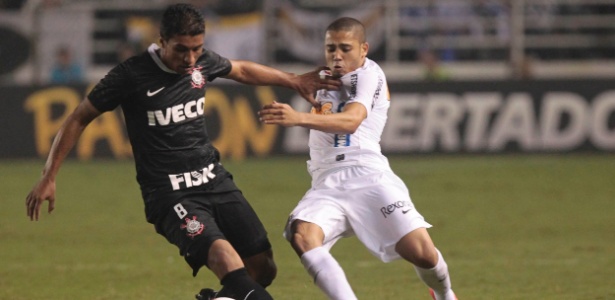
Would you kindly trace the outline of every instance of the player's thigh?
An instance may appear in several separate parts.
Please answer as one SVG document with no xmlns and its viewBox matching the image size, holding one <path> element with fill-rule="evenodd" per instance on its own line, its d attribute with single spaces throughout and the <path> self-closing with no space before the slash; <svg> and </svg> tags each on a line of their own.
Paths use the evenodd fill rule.
<svg viewBox="0 0 615 300">
<path fill-rule="evenodd" d="M 427 228 L 431 227 L 417 210 L 412 202 L 407 188 L 401 179 L 391 172 L 376 172 L 362 178 L 363 182 L 352 192 L 353 200 L 345 207 L 349 212 L 349 220 L 356 235 L 372 253 L 384 261 L 389 261 L 400 257 L 395 250 L 396 244 L 407 234 L 418 228 Z"/>
<path fill-rule="evenodd" d="M 255 211 L 245 198 L 242 193 L 237 191 L 227 193 L 216 194 L 215 204 L 213 212 L 216 222 L 226 238 L 236 250 L 243 259 L 251 257 L 258 254 L 266 252 L 272 248 L 267 236 L 267 232 Z M 264 258 L 268 256 L 263 255 Z"/>
<path fill-rule="evenodd" d="M 223 234 L 218 227 L 213 217 L 208 209 L 193 202 L 188 199 L 181 202 L 168 209 L 164 217 L 155 225 L 158 233 L 166 237 L 169 242 L 176 245 L 180 248 L 181 254 L 185 255 L 194 243 L 200 243 L 207 239 L 210 243 L 219 238 L 223 238 Z"/>
<path fill-rule="evenodd" d="M 323 240 L 322 244 L 330 249 L 339 238 L 352 235 L 352 231 L 345 215 L 345 211 L 338 200 L 340 196 L 339 192 L 332 190 L 323 189 L 319 190 L 309 190 L 306 194 L 293 210 L 290 215 L 286 225 L 284 235 L 290 242 L 295 232 L 297 221 L 301 221 L 312 224 L 319 227 L 321 231 L 312 231 L 312 234 Z M 310 232 L 303 232 L 304 236 L 310 234 Z"/>
<path fill-rule="evenodd" d="M 186 198 L 179 203 L 168 209 L 163 218 L 155 224 L 157 232 L 164 236 L 169 242 L 179 247 L 180 253 L 186 260 L 196 273 L 200 267 L 207 265 L 208 253 L 213 242 L 219 239 L 224 239 L 224 235 L 216 223 L 209 209 L 194 199 Z"/>
</svg>

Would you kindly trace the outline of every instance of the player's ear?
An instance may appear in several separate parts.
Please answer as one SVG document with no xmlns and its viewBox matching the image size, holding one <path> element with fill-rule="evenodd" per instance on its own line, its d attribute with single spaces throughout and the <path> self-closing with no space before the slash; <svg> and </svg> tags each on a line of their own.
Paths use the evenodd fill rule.
<svg viewBox="0 0 615 300">
<path fill-rule="evenodd" d="M 161 36 L 159 40 L 159 41 L 161 48 L 164 48 L 166 46 L 166 42 Z"/>
<path fill-rule="evenodd" d="M 362 55 L 363 57 L 367 56 L 369 48 L 369 46 L 368 42 L 364 42 L 361 46 L 362 51 Z"/>
</svg>

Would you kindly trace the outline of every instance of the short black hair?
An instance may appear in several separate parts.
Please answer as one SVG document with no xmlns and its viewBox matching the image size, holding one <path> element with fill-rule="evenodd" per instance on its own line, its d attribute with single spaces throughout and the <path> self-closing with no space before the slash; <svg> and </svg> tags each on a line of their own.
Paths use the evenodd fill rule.
<svg viewBox="0 0 615 300">
<path fill-rule="evenodd" d="M 327 28 L 326 31 L 355 31 L 360 43 L 365 43 L 366 41 L 365 27 L 359 20 L 349 17 L 342 17 L 332 22 Z"/>
<path fill-rule="evenodd" d="M 205 21 L 203 16 L 193 5 L 182 3 L 178 3 L 167 7 L 163 14 L 160 30 L 160 35 L 162 39 L 167 40 L 177 35 L 186 35 L 193 36 L 205 33 Z"/>
</svg>

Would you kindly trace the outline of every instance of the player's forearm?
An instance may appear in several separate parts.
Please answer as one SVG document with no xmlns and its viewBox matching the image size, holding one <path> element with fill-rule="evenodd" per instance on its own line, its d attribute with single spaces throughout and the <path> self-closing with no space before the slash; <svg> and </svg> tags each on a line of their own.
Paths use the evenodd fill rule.
<svg viewBox="0 0 615 300">
<path fill-rule="evenodd" d="M 75 120 L 70 116 L 65 122 L 54 139 L 43 172 L 43 176 L 53 180 L 58 172 L 62 163 L 74 146 L 81 135 L 87 124 L 82 124 Z"/>
<path fill-rule="evenodd" d="M 274 68 L 248 61 L 234 61 L 234 68 L 237 68 L 236 72 L 232 72 L 232 79 L 245 84 L 256 85 L 272 85 L 285 87 L 293 89 L 296 89 L 297 75 L 292 73 L 285 72 Z"/>
<path fill-rule="evenodd" d="M 360 120 L 358 120 L 354 117 L 348 114 L 341 113 L 325 115 L 308 113 L 300 113 L 300 117 L 297 126 L 303 127 L 329 133 L 342 134 L 352 134 L 356 131 L 360 124 Z"/>
<path fill-rule="evenodd" d="M 55 137 L 42 175 L 51 179 L 54 179 L 63 161 L 74 146 L 84 130 L 90 122 L 101 114 L 101 112 L 93 106 L 89 99 L 86 98 L 69 116 L 65 121 Z"/>
</svg>

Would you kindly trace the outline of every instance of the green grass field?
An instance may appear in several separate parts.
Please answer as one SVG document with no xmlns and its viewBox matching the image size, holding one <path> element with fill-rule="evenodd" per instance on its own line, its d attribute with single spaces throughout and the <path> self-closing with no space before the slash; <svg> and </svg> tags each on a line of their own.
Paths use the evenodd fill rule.
<svg viewBox="0 0 615 300">
<path fill-rule="evenodd" d="M 434 228 L 430 230 L 432 237 L 447 259 L 455 290 L 461 300 L 490 299 L 615 299 L 615 155 L 530 155 L 526 156 L 411 156 L 390 158 L 393 169 L 408 183 L 414 203 Z M 56 209 L 51 215 L 43 214 L 39 222 L 29 222 L 23 200 L 39 176 L 44 161 L 0 161 L 0 299 L 15 300 L 52 299 L 193 299 L 194 293 L 204 286 L 219 288 L 217 280 L 205 269 L 195 279 L 175 248 L 154 232 L 153 227 L 145 222 L 142 204 L 131 161 L 67 162 L 59 174 Z M 269 289 L 275 299 L 325 299 L 309 278 L 292 250 L 281 236 L 281 231 L 288 214 L 309 186 L 309 178 L 305 170 L 305 157 L 283 157 L 225 163 L 235 175 L 236 180 L 261 217 L 269 231 L 279 269 L 278 278 Z M 339 241 L 333 250 L 360 299 L 429 299 L 427 289 L 418 279 L 411 265 L 402 261 L 385 264 L 373 257 L 353 238 Z"/>
</svg>

